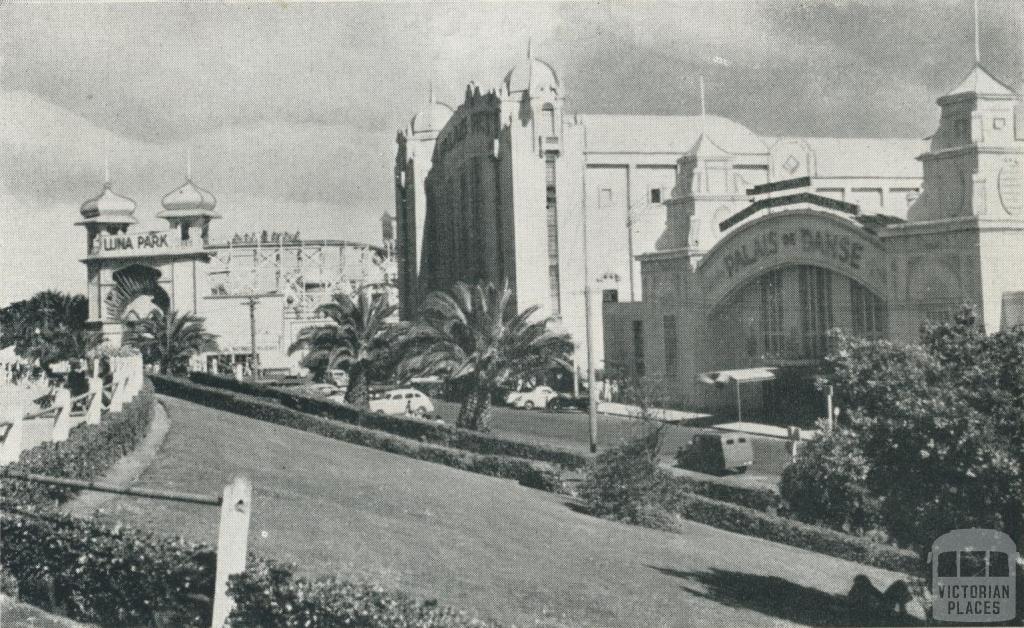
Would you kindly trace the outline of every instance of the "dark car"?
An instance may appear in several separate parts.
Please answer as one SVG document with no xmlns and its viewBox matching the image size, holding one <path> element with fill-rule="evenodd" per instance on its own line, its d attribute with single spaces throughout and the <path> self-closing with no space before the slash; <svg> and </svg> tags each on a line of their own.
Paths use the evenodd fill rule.
<svg viewBox="0 0 1024 628">
<path fill-rule="evenodd" d="M 680 467 L 710 474 L 743 473 L 753 464 L 752 437 L 747 433 L 706 431 L 695 434 L 686 448 L 680 448 L 676 459 Z"/>
</svg>

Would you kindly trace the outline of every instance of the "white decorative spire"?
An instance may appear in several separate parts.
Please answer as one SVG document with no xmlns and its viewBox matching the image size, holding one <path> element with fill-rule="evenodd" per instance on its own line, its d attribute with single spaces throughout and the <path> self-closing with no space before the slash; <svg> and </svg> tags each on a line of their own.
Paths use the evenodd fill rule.
<svg viewBox="0 0 1024 628">
<path fill-rule="evenodd" d="M 192 152 L 191 147 L 188 147 L 186 155 L 186 176 L 187 180 L 192 181 Z"/>
<path fill-rule="evenodd" d="M 527 56 L 528 60 L 533 58 L 532 47 L 532 37 L 531 37 L 529 38 L 528 39 Z"/>
<path fill-rule="evenodd" d="M 706 126 L 706 112 L 705 89 L 704 79 L 703 75 L 699 75 L 699 87 L 701 119 L 702 132 Z"/>
<path fill-rule="evenodd" d="M 109 142 L 108 138 L 104 135 L 104 184 L 108 187 L 110 184 L 109 152 Z"/>
<path fill-rule="evenodd" d="M 429 86 L 429 101 L 427 101 L 431 104 L 435 104 L 435 97 L 434 92 L 433 83 L 434 82 L 430 81 Z"/>
<path fill-rule="evenodd" d="M 979 13 L 978 0 L 974 0 L 974 46 L 975 60 L 976 64 L 980 64 L 980 44 Z"/>
</svg>

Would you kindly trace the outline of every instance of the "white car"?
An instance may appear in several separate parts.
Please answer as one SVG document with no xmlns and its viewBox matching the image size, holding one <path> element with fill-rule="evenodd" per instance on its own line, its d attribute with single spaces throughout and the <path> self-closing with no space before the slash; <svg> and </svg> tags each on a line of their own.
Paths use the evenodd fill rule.
<svg viewBox="0 0 1024 628">
<path fill-rule="evenodd" d="M 370 410 L 374 413 L 396 415 L 413 414 L 421 416 L 433 413 L 435 409 L 429 397 L 415 388 L 400 388 L 371 395 L 370 403 Z"/>
<path fill-rule="evenodd" d="M 560 395 L 548 386 L 536 386 L 532 391 L 514 392 L 510 393 L 506 399 L 506 403 L 511 406 L 518 408 L 530 409 L 539 408 L 547 408 L 551 401 Z"/>
</svg>

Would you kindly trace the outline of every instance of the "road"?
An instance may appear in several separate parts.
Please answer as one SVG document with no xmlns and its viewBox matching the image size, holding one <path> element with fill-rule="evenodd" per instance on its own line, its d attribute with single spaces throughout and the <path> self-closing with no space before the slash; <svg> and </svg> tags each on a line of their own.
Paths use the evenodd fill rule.
<svg viewBox="0 0 1024 628">
<path fill-rule="evenodd" d="M 517 409 L 506 406 L 495 406 L 491 409 L 490 430 L 497 435 L 557 446 L 581 452 L 589 452 L 589 419 L 586 413 L 576 411 L 556 412 Z M 743 476 L 726 476 L 720 479 L 729 484 L 760 486 L 776 484 L 781 468 L 779 457 L 785 450 L 787 444 L 779 439 L 755 438 L 755 465 Z M 598 414 L 598 451 L 622 442 L 636 426 L 636 420 L 616 415 Z M 663 463 L 674 464 L 676 452 L 681 447 L 685 447 L 696 432 L 707 429 L 676 424 L 667 424 L 661 454 Z M 447 422 L 455 424 L 459 405 L 453 402 L 434 400 L 437 413 Z"/>
<path fill-rule="evenodd" d="M 840 600 L 857 574 L 867 574 L 878 587 L 886 587 L 899 575 L 795 548 L 684 521 L 679 533 L 663 532 L 599 519 L 571 510 L 560 496 L 523 487 L 511 481 L 474 474 L 347 443 L 162 396 L 171 426 L 157 457 L 135 485 L 153 488 L 215 494 L 237 473 L 251 477 L 255 491 L 249 550 L 256 555 L 297 564 L 303 574 L 365 579 L 473 612 L 504 624 L 557 626 L 761 626 L 857 624 Z M 104 516 L 157 532 L 210 542 L 216 539 L 217 508 L 120 496 L 106 505 Z"/>
</svg>

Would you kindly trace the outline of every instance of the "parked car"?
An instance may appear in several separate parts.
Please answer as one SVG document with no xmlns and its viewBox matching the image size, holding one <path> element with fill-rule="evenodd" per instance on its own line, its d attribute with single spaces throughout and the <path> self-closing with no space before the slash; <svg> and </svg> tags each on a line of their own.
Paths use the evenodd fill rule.
<svg viewBox="0 0 1024 628">
<path fill-rule="evenodd" d="M 535 387 L 532 391 L 511 392 L 506 398 L 506 403 L 511 406 L 524 409 L 547 408 L 552 401 L 560 396 L 558 393 L 548 386 L 543 385 Z"/>
<path fill-rule="evenodd" d="M 429 397 L 420 391 L 413 388 L 400 388 L 372 393 L 370 400 L 370 410 L 377 413 L 394 415 L 411 414 L 422 416 L 433 413 L 435 409 L 433 404 Z"/>
<path fill-rule="evenodd" d="M 743 473 L 753 464 L 752 437 L 747 433 L 707 431 L 695 434 L 686 448 L 680 448 L 677 457 L 677 463 L 684 468 L 714 474 L 722 474 L 732 472 Z"/>
</svg>

